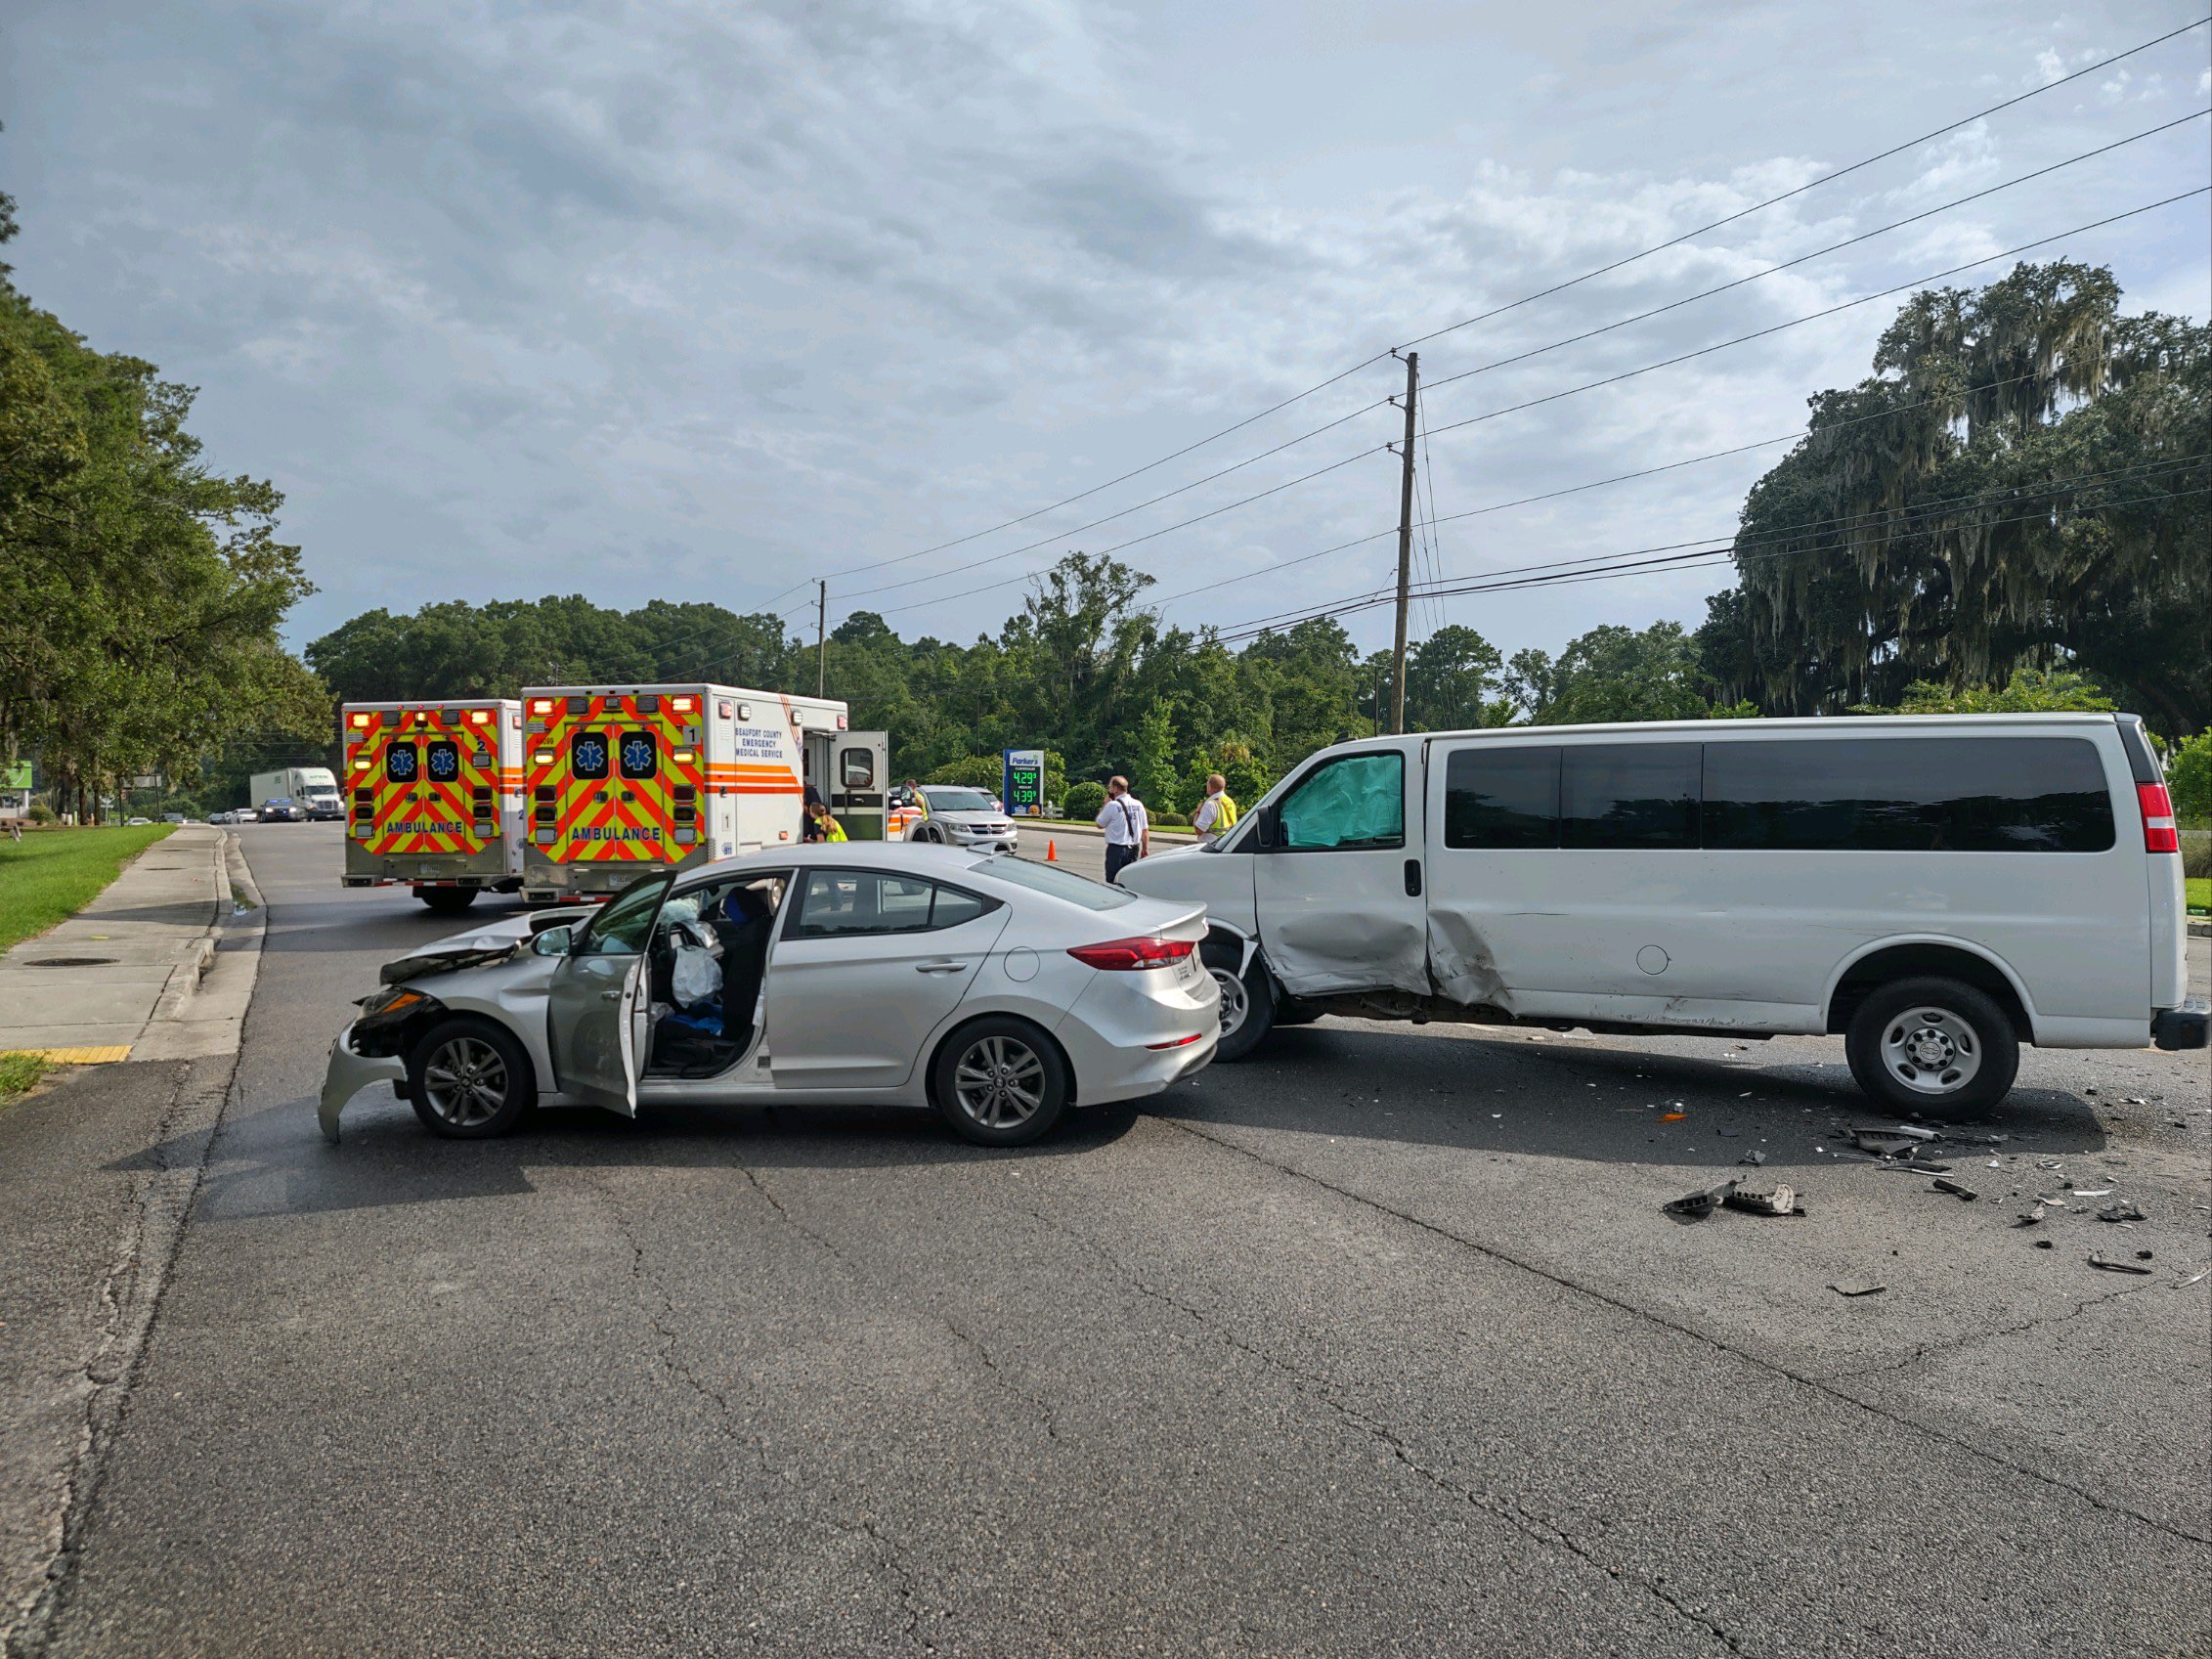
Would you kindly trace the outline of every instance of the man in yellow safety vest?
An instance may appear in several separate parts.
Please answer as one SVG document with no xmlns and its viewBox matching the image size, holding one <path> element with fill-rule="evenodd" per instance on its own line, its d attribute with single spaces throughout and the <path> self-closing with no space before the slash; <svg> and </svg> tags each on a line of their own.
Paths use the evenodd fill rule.
<svg viewBox="0 0 2212 1659">
<path fill-rule="evenodd" d="M 1192 822 L 1202 838 L 1209 842 L 1217 841 L 1236 824 L 1239 814 L 1236 805 L 1227 792 L 1225 776 L 1217 773 L 1209 775 L 1206 781 L 1207 796 L 1193 816 Z"/>
</svg>

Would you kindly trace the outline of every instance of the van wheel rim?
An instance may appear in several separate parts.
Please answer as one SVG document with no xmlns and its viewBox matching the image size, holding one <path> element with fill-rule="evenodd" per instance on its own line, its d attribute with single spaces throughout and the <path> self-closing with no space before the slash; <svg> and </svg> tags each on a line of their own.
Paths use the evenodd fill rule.
<svg viewBox="0 0 2212 1659">
<path fill-rule="evenodd" d="M 509 1095 L 506 1064 L 493 1045 L 475 1037 L 460 1037 L 442 1045 L 424 1065 L 423 1093 L 433 1113 L 443 1121 L 455 1127 L 474 1127 L 490 1121 L 503 1108 Z"/>
<path fill-rule="evenodd" d="M 976 1041 L 963 1053 L 954 1070 L 954 1095 L 963 1113 L 980 1126 L 995 1129 L 1014 1128 L 1033 1117 L 1045 1102 L 1046 1070 L 1039 1053 L 1018 1038 L 995 1034 Z"/>
<path fill-rule="evenodd" d="M 1208 969 L 1220 991 L 1220 1035 L 1225 1038 L 1239 1029 L 1249 1014 L 1249 995 L 1241 978 L 1225 968 L 1213 967 Z"/>
<path fill-rule="evenodd" d="M 1947 1009 L 1922 1006 L 1909 1009 L 1891 1021 L 1885 1031 L 1881 1047 L 1883 1062 L 1890 1077 L 1909 1090 L 1931 1097 L 1953 1094 L 1969 1085 L 1981 1068 L 1983 1047 L 1973 1025 Z"/>
</svg>

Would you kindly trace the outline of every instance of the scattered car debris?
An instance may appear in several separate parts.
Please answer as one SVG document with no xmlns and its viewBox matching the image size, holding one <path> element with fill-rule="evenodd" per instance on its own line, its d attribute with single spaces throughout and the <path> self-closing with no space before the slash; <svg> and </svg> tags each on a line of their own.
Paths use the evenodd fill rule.
<svg viewBox="0 0 2212 1659">
<path fill-rule="evenodd" d="M 1739 1136 L 1740 1131 L 1734 1128 L 1727 1128 L 1723 1127 L 1716 1130 L 1717 1135 L 1731 1138 Z"/>
<path fill-rule="evenodd" d="M 2047 1238 L 2034 1241 L 2034 1247 L 2041 1249 L 2055 1249 L 2055 1242 Z"/>
<path fill-rule="evenodd" d="M 1852 1130 L 1854 1142 L 1862 1150 L 1885 1156 L 1893 1156 L 1906 1151 L 1915 1144 L 1914 1138 L 1886 1131 L 1866 1130 Z"/>
<path fill-rule="evenodd" d="M 2073 1189 L 2072 1197 L 2084 1199 L 2105 1197 L 2111 1195 L 2112 1189 Z"/>
<path fill-rule="evenodd" d="M 2137 1262 L 2106 1257 L 2094 1251 L 2088 1258 L 2089 1266 L 2105 1271 L 2148 1276 L 2153 1270 Z"/>
<path fill-rule="evenodd" d="M 1889 1132 L 1904 1135 L 1912 1139 L 1924 1141 L 1931 1141 L 1941 1138 L 1939 1132 L 1916 1126 L 1900 1124 Z"/>
<path fill-rule="evenodd" d="M 1891 1161 L 1884 1160 L 1880 1166 L 1888 1171 L 1934 1175 L 1943 1175 L 1951 1172 L 1952 1164 L 1923 1160 Z"/>
<path fill-rule="evenodd" d="M 1739 1160 L 1740 1163 L 1755 1166 L 1761 1166 L 1766 1162 L 1767 1155 L 1762 1151 L 1754 1149 Z"/>
<path fill-rule="evenodd" d="M 1805 1214 L 1805 1209 L 1799 1203 L 1794 1188 L 1778 1183 L 1770 1187 L 1758 1188 L 1740 1187 L 1726 1195 L 1722 1201 L 1730 1207 L 1757 1214 L 1779 1216 Z"/>
<path fill-rule="evenodd" d="M 1880 1293 L 1887 1289 L 1885 1284 L 1860 1281 L 1832 1282 L 1828 1288 L 1845 1297 L 1854 1298 Z"/>
<path fill-rule="evenodd" d="M 2014 1225 L 2017 1227 L 2026 1227 L 2040 1224 L 2045 1219 L 2045 1210 L 2043 1205 L 2039 1203 L 2029 1210 L 2019 1214 Z"/>
<path fill-rule="evenodd" d="M 1662 1206 L 1665 1212 L 1684 1220 L 1697 1221 L 1706 1218 L 1735 1190 L 1737 1183 L 1731 1180 L 1715 1187 L 1688 1194 Z"/>
<path fill-rule="evenodd" d="M 2104 1207 L 2098 1211 L 2099 1220 L 2110 1223 L 2139 1221 L 2147 1219 L 2145 1213 L 2131 1201 L 2123 1201 Z"/>
<path fill-rule="evenodd" d="M 1683 1121 L 1687 1114 L 1681 1112 L 1669 1112 L 1661 1114 L 1658 1120 L 1664 1122 Z"/>
<path fill-rule="evenodd" d="M 2147 1261 L 2153 1259 L 2153 1251 L 2147 1248 L 2139 1249 L 2135 1252 L 2137 1260 Z"/>
<path fill-rule="evenodd" d="M 1961 1184 L 1938 1176 L 1931 1184 L 1932 1190 L 1952 1195 L 1966 1201 L 1973 1201 L 1978 1199 L 1978 1193 Z"/>
</svg>

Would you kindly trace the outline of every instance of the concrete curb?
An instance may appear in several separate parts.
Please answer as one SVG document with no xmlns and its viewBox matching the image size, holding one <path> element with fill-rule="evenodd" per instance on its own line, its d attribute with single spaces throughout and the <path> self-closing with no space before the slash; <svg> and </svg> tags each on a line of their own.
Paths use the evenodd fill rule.
<svg viewBox="0 0 2212 1659">
<path fill-rule="evenodd" d="M 134 1060 L 200 1059 L 237 1053 L 242 1042 L 242 1029 L 257 980 L 259 959 L 266 933 L 267 913 L 236 834 L 227 831 L 216 848 L 217 900 L 209 934 L 195 952 L 195 971 L 187 979 L 180 968 L 173 999 L 166 991 L 131 1054 Z"/>
</svg>

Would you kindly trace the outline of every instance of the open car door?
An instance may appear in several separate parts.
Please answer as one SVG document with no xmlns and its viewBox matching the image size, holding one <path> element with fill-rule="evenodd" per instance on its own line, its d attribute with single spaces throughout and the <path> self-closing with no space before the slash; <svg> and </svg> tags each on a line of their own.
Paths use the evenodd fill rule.
<svg viewBox="0 0 2212 1659">
<path fill-rule="evenodd" d="M 673 878 L 668 873 L 641 879 L 610 899 L 584 929 L 567 955 L 556 965 L 547 995 L 548 1042 L 558 1091 L 629 1116 L 635 1116 L 637 1078 L 642 1068 L 649 1013 L 648 947 L 656 920 Z"/>
</svg>

